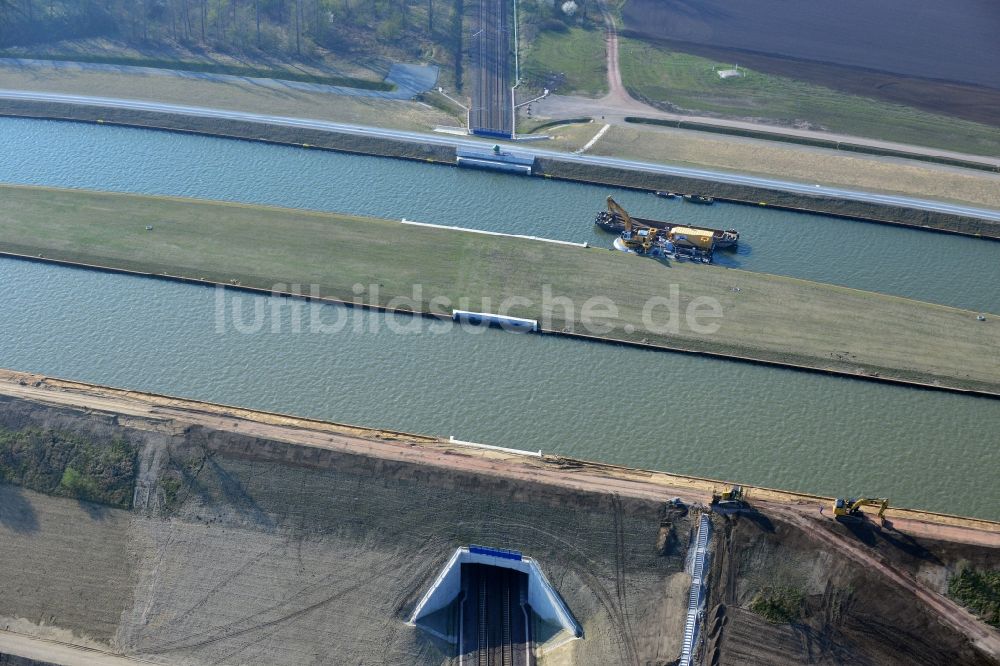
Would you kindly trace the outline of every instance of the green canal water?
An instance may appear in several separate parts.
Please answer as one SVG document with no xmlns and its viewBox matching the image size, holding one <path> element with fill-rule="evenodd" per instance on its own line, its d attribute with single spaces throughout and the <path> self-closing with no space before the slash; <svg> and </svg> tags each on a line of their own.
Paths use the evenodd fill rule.
<svg viewBox="0 0 1000 666">
<path fill-rule="evenodd" d="M 993 490 L 1000 460 L 1000 401 L 870 383 L 719 360 L 493 330 L 470 330 L 423 321 L 394 333 L 385 316 L 328 305 L 304 305 L 297 316 L 287 301 L 227 293 L 220 297 L 210 288 L 4 259 L 0 261 L 0 366 L 90 381 L 366 425 L 386 427 L 825 494 L 885 494 L 898 504 L 1000 519 L 1000 493 Z M 0 120 L 0 181 L 227 199 L 386 216 L 606 243 L 589 222 L 606 194 L 613 193 L 636 212 L 740 229 L 747 241 L 732 262 L 746 269 L 781 273 L 1000 313 L 1000 244 L 804 215 L 729 206 L 695 207 L 602 187 L 549 182 L 382 159 L 340 155 L 223 140 L 45 121 Z M 233 298 L 239 303 L 244 331 L 259 301 L 265 316 L 257 331 L 238 332 Z M 309 316 L 344 324 L 338 333 L 310 333 Z M 635 394 L 644 396 L 641 411 L 633 408 Z"/>
</svg>

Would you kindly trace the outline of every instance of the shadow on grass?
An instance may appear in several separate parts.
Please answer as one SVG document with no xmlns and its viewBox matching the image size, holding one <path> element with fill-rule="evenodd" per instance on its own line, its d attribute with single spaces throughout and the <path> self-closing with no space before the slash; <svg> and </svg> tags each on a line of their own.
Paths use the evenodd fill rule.
<svg viewBox="0 0 1000 666">
<path fill-rule="evenodd" d="M 99 522 L 106 520 L 108 517 L 110 508 L 108 506 L 84 500 L 78 500 L 79 507 L 85 512 L 91 520 Z"/>
<path fill-rule="evenodd" d="M 15 486 L 0 484 L 0 526 L 19 534 L 31 534 L 38 531 L 39 525 L 36 512 L 30 501 L 25 497 L 21 488 Z"/>
</svg>

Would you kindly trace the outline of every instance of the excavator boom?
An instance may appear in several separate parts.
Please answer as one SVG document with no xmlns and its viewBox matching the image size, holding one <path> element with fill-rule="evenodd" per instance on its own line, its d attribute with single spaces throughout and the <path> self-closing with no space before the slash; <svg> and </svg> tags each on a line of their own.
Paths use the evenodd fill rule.
<svg viewBox="0 0 1000 666">
<path fill-rule="evenodd" d="M 613 216 L 617 216 L 622 220 L 626 232 L 632 232 L 633 220 L 624 208 L 615 201 L 611 195 L 606 198 L 608 211 Z"/>
<path fill-rule="evenodd" d="M 880 521 L 884 521 L 885 512 L 888 507 L 888 498 L 853 498 L 847 499 L 837 498 L 833 504 L 833 513 L 835 518 L 840 517 L 861 517 L 863 514 L 862 507 L 867 506 L 878 507 L 877 517 Z"/>
</svg>

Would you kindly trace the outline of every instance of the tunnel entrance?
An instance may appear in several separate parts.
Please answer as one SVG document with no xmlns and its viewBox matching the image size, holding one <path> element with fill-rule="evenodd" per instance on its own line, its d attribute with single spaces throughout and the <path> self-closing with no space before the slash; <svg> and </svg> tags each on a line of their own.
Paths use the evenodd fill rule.
<svg viewBox="0 0 1000 666">
<path fill-rule="evenodd" d="M 411 613 L 408 623 L 446 644 L 461 666 L 495 664 L 533 666 L 533 649 L 555 649 L 583 636 L 582 628 L 547 578 L 536 560 L 518 551 L 471 545 L 456 549 Z"/>
<path fill-rule="evenodd" d="M 462 563 L 461 568 L 461 581 L 459 641 L 459 663 L 463 666 L 531 666 L 531 613 L 528 603 L 528 576 L 520 571 L 486 564 Z"/>
</svg>

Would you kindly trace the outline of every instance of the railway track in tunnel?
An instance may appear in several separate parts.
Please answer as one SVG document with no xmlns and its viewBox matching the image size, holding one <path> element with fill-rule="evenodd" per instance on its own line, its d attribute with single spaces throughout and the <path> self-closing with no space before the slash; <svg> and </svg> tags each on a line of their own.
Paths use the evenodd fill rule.
<svg viewBox="0 0 1000 666">
<path fill-rule="evenodd" d="M 530 616 L 525 607 L 526 602 L 527 578 L 523 573 L 513 570 L 481 565 L 463 565 L 463 587 L 466 594 L 463 615 L 463 653 L 459 655 L 459 666 L 530 666 L 534 663 L 530 648 L 530 628 L 527 621 Z"/>
</svg>

